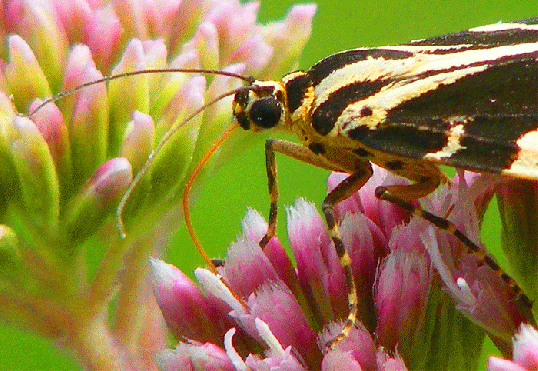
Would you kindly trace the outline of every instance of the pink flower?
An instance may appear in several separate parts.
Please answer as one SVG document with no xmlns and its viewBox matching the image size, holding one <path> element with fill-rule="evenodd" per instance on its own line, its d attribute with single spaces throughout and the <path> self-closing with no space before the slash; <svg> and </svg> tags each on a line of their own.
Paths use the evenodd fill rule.
<svg viewBox="0 0 538 371">
<path fill-rule="evenodd" d="M 525 371 L 536 370 L 538 367 L 538 332 L 534 327 L 527 325 L 522 325 L 513 339 L 513 360 L 507 360 L 496 357 L 489 357 L 487 371 L 499 371 L 503 370 L 510 371 Z"/>
<path fill-rule="evenodd" d="M 232 120 L 231 98 L 222 100 L 182 126 L 161 152 L 124 209 L 128 238 L 121 241 L 112 218 L 120 198 L 163 135 L 208 101 L 240 85 L 242 81 L 222 76 L 205 77 L 179 73 L 144 74 L 89 86 L 43 105 L 44 99 L 110 75 L 145 69 L 192 68 L 224 70 L 273 78 L 294 66 L 310 33 L 315 7 L 311 5 L 295 6 L 284 21 L 265 26 L 256 23 L 258 4 L 241 4 L 237 1 L 185 0 L 100 2 L 84 0 L 8 0 L 0 6 L 0 32 L 6 35 L 0 63 L 0 206 L 0 298 L 10 306 L 0 316 L 2 320 L 49 338 L 72 352 L 85 369 L 155 369 L 154 356 L 166 343 L 166 328 L 148 283 L 148 256 L 161 254 L 164 244 L 180 219 L 177 191 L 184 187 L 188 169 Z M 231 363 L 213 352 L 214 346 L 203 348 L 184 346 L 178 353 L 189 356 L 192 367 L 231 367 Z M 196 308 L 198 293 L 191 286 L 192 305 L 182 307 L 195 322 L 177 323 L 177 331 L 192 328 L 185 336 L 196 339 L 196 322 L 219 320 L 220 311 L 207 316 L 206 307 Z M 229 319 L 199 338 L 216 342 L 231 328 Z M 165 318 L 174 317 L 176 301 L 163 308 Z M 113 299 L 115 312 L 110 316 L 106 313 Z M 89 269 L 87 261 L 93 259 L 98 269 Z"/>
<path fill-rule="evenodd" d="M 214 345 L 215 356 L 225 354 L 236 369 L 264 370 L 270 366 L 286 370 L 320 369 L 325 370 L 368 370 L 443 369 L 455 366 L 467 369 L 476 368 L 485 333 L 502 348 L 525 319 L 502 281 L 488 266 L 476 267 L 477 258 L 462 251 L 462 243 L 451 234 L 437 230 L 424 220 L 410 217 L 389 203 L 375 199 L 373 190 L 378 186 L 400 182 L 381 168 L 375 168 L 373 177 L 361 190 L 337 206 L 341 235 L 353 261 L 352 268 L 359 298 L 359 322 L 350 335 L 330 350 L 325 345 L 340 334 L 347 311 L 346 285 L 342 270 L 323 221 L 313 205 L 301 199 L 288 209 L 288 233 L 296 264 L 295 270 L 278 239 L 272 239 L 263 252 L 258 245 L 268 226 L 258 213 L 250 210 L 243 222 L 243 234 L 229 249 L 227 258 L 219 271 L 226 285 L 215 275 L 204 269 L 198 269 L 195 274 L 205 294 L 200 291 L 176 269 L 158 261 L 153 264 L 155 278 L 174 270 L 173 279 L 153 281 L 159 304 L 164 312 L 169 327 L 181 342 L 175 350 L 164 352 L 179 360 L 185 345 L 207 348 L 208 344 Z M 473 208 L 485 207 L 494 183 L 478 177 L 466 175 L 465 182 L 454 179 L 454 185 L 440 190 L 422 202 L 428 209 L 443 216 L 453 201 L 457 204 L 448 217 L 473 240 L 477 240 L 477 218 Z M 345 174 L 332 174 L 329 180 L 329 190 L 344 178 Z M 177 366 L 169 356 L 160 366 L 167 371 Z M 183 309 L 195 291 L 195 311 Z M 211 325 L 200 326 L 198 310 L 206 317 Z M 198 322 L 196 326 L 181 325 L 190 321 Z M 220 333 L 218 342 L 213 339 L 216 332 Z M 186 284 L 166 284 L 178 280 Z M 210 329 L 212 336 L 202 335 Z"/>
</svg>

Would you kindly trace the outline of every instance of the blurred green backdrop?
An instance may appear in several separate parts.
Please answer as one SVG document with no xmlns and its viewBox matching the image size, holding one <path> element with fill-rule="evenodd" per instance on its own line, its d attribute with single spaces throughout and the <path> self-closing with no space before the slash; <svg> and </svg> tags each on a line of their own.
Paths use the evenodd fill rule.
<svg viewBox="0 0 538 371">
<path fill-rule="evenodd" d="M 317 13 L 314 20 L 313 34 L 301 60 L 300 69 L 306 69 L 317 61 L 335 52 L 361 46 L 374 46 L 390 44 L 447 33 L 496 22 L 526 18 L 538 14 L 538 1 L 534 0 L 364 0 L 360 1 L 342 0 L 319 0 Z M 268 203 L 264 165 L 263 142 L 245 151 L 206 179 L 198 190 L 193 207 L 193 221 L 201 241 L 210 257 L 224 257 L 227 247 L 240 232 L 240 222 L 247 207 L 252 207 L 267 215 Z M 0 370 L 76 370 L 81 369 L 71 356 L 48 341 L 20 331 L 5 327 L 0 327 Z M 281 201 L 278 235 L 286 244 L 285 213 L 284 205 L 292 204 L 297 197 L 303 197 L 320 205 L 326 191 L 325 182 L 328 172 L 278 156 L 279 182 Z M 181 228 L 171 243 L 165 257 L 167 261 L 176 265 L 186 272 L 191 272 L 195 267 L 203 264 L 202 259 L 196 254 L 185 229 Z M 260 17 L 261 22 L 282 18 L 293 3 L 291 0 L 269 0 L 261 2 Z M 498 230 L 494 219 L 495 210 L 490 209 L 491 219 L 482 238 L 490 250 L 498 246 Z"/>
</svg>

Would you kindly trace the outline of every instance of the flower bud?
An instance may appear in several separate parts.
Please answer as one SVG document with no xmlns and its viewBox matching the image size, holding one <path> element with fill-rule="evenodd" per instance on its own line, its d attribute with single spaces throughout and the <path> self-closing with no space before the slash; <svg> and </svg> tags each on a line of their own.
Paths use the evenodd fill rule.
<svg viewBox="0 0 538 371">
<path fill-rule="evenodd" d="M 153 92 L 158 89 L 160 78 L 158 74 L 141 74 L 135 76 L 123 78 L 123 79 L 110 82 L 108 93 L 110 112 L 110 131 L 109 136 L 112 141 L 112 148 L 117 148 L 123 135 L 123 131 L 125 124 L 131 120 L 132 112 L 136 110 L 144 113 L 149 114 Z M 143 41 L 136 39 L 132 39 L 127 45 L 121 60 L 113 70 L 112 75 L 117 74 L 145 69 L 166 68 L 166 46 L 162 40 L 152 41 Z"/>
<path fill-rule="evenodd" d="M 316 4 L 303 4 L 294 6 L 286 16 L 285 20 L 281 22 L 275 22 L 269 25 L 265 35 L 265 41 L 273 47 L 272 58 L 267 64 L 262 75 L 264 76 L 279 75 L 283 74 L 287 71 L 295 69 L 297 59 L 309 38 L 312 30 L 312 19 L 316 11 Z M 287 57 L 282 61 L 282 56 Z"/>
<path fill-rule="evenodd" d="M 289 239 L 296 259 L 299 281 L 311 304 L 316 306 L 311 309 L 322 325 L 338 319 L 344 318 L 347 314 L 346 284 L 344 274 L 337 255 L 324 223 L 313 204 L 307 202 L 303 199 L 299 199 L 294 206 L 288 210 L 288 225 Z"/>
<path fill-rule="evenodd" d="M 50 231 L 55 231 L 58 226 L 60 211 L 60 203 L 59 184 L 53 159 L 48 146 L 35 124 L 29 118 L 16 116 L 12 122 L 14 133 L 11 143 L 11 154 L 19 179 L 23 203 L 27 220 L 31 219 L 38 225 Z"/>
<path fill-rule="evenodd" d="M 13 35 L 8 38 L 9 62 L 6 67 L 5 76 L 9 87 L 9 91 L 14 98 L 15 104 L 20 112 L 25 112 L 31 100 L 37 97 L 47 97 L 51 95 L 48 81 L 33 52 L 24 39 L 17 35 Z"/>
<path fill-rule="evenodd" d="M 138 111 L 133 112 L 132 120 L 127 124 L 124 135 L 120 152 L 120 156 L 127 158 L 133 169 L 133 173 L 137 173 L 143 166 L 151 152 L 154 140 L 154 125 L 152 117 Z"/>
<path fill-rule="evenodd" d="M 111 3 L 102 8 L 92 11 L 87 20 L 80 27 L 84 27 L 83 38 L 83 42 L 88 46 L 92 53 L 95 63 L 100 70 L 106 71 L 110 70 L 111 65 L 117 56 L 120 45 L 122 32 L 122 26 Z"/>
<path fill-rule="evenodd" d="M 156 299 L 160 307 L 168 327 L 172 332 L 176 338 L 180 339 L 185 337 L 191 339 L 202 342 L 208 342 L 219 343 L 225 332 L 221 325 L 215 317 L 215 314 L 199 288 L 195 286 L 193 282 L 178 269 L 174 266 L 157 259 L 150 259 L 152 270 L 152 279 L 151 281 Z"/>
<path fill-rule="evenodd" d="M 64 28 L 57 16 L 52 2 L 48 1 L 31 2 L 23 1 L 19 10 L 20 21 L 15 24 L 15 28 L 12 32 L 23 37 L 28 43 L 30 47 L 34 52 L 39 64 L 44 67 L 43 71 L 47 78 L 53 91 L 57 91 L 61 82 L 62 66 L 69 48 L 67 39 Z M 35 79 L 35 75 L 31 74 L 27 78 Z M 33 97 L 43 97 L 44 95 L 37 94 Z M 19 72 L 21 77 L 24 72 L 24 69 Z"/>
<path fill-rule="evenodd" d="M 61 112 L 55 104 L 50 103 L 40 108 L 31 118 L 42 135 L 48 147 L 56 167 L 62 192 L 68 192 L 68 187 L 71 183 L 72 179 L 71 154 L 69 139 L 69 135 Z M 30 112 L 42 103 L 41 99 L 36 99 L 30 106 Z M 66 196 L 64 193 L 62 197 Z"/>
<path fill-rule="evenodd" d="M 106 96 L 106 87 L 102 84 L 96 84 L 76 92 L 70 121 L 67 123 L 71 142 L 72 157 L 75 186 L 79 186 L 107 159 L 108 138 L 108 126 L 109 122 L 107 101 Z M 102 78 L 101 73 L 95 69 L 94 64 L 87 64 L 83 71 L 79 76 L 77 85 Z"/>
<path fill-rule="evenodd" d="M 232 371 L 237 370 L 233 367 L 232 363 L 224 350 L 213 344 L 209 343 L 202 344 L 194 342 L 188 344 L 180 342 L 174 350 L 164 350 L 157 354 L 156 359 L 159 370 L 166 371 L 200 370 L 209 371 Z"/>
<path fill-rule="evenodd" d="M 118 201 L 132 180 L 132 169 L 130 164 L 126 158 L 118 157 L 109 160 L 99 167 L 91 177 L 86 182 L 82 188 L 74 198 L 68 207 L 66 219 L 67 223 L 66 228 L 69 234 L 74 240 L 79 241 L 85 238 L 98 230 L 102 223 L 110 216 L 110 212 L 115 209 Z"/>
<path fill-rule="evenodd" d="M 19 242 L 15 232 L 9 227 L 5 225 L 0 225 L 0 281 L 3 276 L 11 276 L 18 275 L 22 267 L 21 260 L 21 254 L 19 248 Z"/>
</svg>

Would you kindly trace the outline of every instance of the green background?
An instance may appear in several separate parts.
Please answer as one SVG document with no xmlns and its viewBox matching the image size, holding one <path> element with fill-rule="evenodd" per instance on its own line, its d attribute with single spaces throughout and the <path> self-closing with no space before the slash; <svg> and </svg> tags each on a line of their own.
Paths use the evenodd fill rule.
<svg viewBox="0 0 538 371">
<path fill-rule="evenodd" d="M 538 14 L 538 2 L 534 0 L 466 0 L 450 1 L 442 0 L 418 1 L 400 0 L 396 1 L 380 0 L 346 1 L 322 0 L 317 2 L 318 10 L 314 20 L 313 32 L 300 64 L 300 68 L 305 69 L 317 61 L 335 52 L 361 46 L 376 46 L 396 43 L 463 30 L 472 27 L 496 22 L 521 19 Z M 204 180 L 198 191 L 192 211 L 194 223 L 201 241 L 210 257 L 224 257 L 227 247 L 240 232 L 240 221 L 248 207 L 254 207 L 267 216 L 268 204 L 262 142 L 247 150 Z M 48 341 L 7 327 L 0 327 L 0 370 L 76 370 L 81 369 L 71 356 Z M 297 197 L 303 197 L 320 205 L 326 191 L 327 172 L 279 156 L 277 160 L 279 168 L 280 205 L 279 234 L 281 240 L 286 241 L 285 212 L 283 205 L 292 204 Z M 176 265 L 187 273 L 203 263 L 182 227 L 167 251 L 166 260 Z M 259 18 L 262 22 L 282 18 L 293 3 L 289 0 L 262 1 Z M 482 238 L 489 249 L 498 247 L 499 229 L 495 222 L 489 221 Z"/>
</svg>

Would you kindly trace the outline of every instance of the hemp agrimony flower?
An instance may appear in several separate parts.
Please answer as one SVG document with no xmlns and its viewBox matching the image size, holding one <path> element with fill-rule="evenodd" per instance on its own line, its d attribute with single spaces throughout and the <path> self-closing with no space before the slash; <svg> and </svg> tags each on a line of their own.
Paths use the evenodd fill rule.
<svg viewBox="0 0 538 371">
<path fill-rule="evenodd" d="M 327 343 L 340 333 L 343 321 L 348 313 L 345 278 L 323 220 L 313 205 L 301 199 L 288 209 L 288 235 L 296 264 L 295 268 L 278 239 L 273 238 L 262 252 L 258 245 L 268 226 L 258 212 L 250 210 L 243 221 L 243 233 L 231 247 L 219 272 L 232 290 L 247 304 L 245 308 L 217 276 L 202 268 L 194 272 L 203 290 L 198 289 L 179 269 L 158 260 L 153 260 L 153 288 L 168 326 L 179 341 L 175 349 L 161 352 L 158 357 L 161 370 L 175 370 L 180 365 L 211 368 L 264 370 L 270 367 L 286 370 L 323 370 L 366 369 L 371 370 L 476 369 L 484 337 L 487 333 L 502 349 L 507 349 L 513 335 L 524 320 L 502 282 L 488 267 L 476 267 L 476 258 L 461 251 L 462 245 L 452 235 L 436 230 L 423 219 L 412 218 L 394 205 L 375 199 L 374 190 L 378 186 L 403 182 L 382 169 L 374 167 L 374 175 L 362 189 L 335 207 L 342 237 L 350 255 L 359 298 L 359 324 L 350 335 L 332 349 L 325 349 Z M 448 217 L 471 238 L 478 241 L 478 219 L 492 194 L 495 182 L 489 177 L 461 172 L 449 187 L 445 187 L 423 200 L 426 208 L 443 215 L 455 199 L 456 205 Z M 328 182 L 329 191 L 341 182 L 346 175 L 333 173 Z"/>
<path fill-rule="evenodd" d="M 307 5 L 292 7 L 285 20 L 264 26 L 256 23 L 257 3 L 241 4 L 237 1 L 187 0 L 101 2 L 65 0 L 25 1 L 11 0 L 2 2 L 0 28 L 6 40 L 1 44 L 0 123 L 0 314 L 2 320 L 44 336 L 72 351 L 82 365 L 89 369 L 153 369 L 155 351 L 166 347 L 166 332 L 147 280 L 150 255 L 160 255 L 170 234 L 181 219 L 177 201 L 188 171 L 199 156 L 231 120 L 230 99 L 225 99 L 182 127 L 159 155 L 131 198 L 124 213 L 129 233 L 126 240 L 120 240 L 113 224 L 113 215 L 119 199 L 156 144 L 165 133 L 206 102 L 242 83 L 223 76 L 206 77 L 181 74 L 142 75 L 90 86 L 60 100 L 46 105 L 28 118 L 17 114 L 30 112 L 48 97 L 112 74 L 151 68 L 199 68 L 224 70 L 274 79 L 293 68 L 309 35 L 315 6 Z M 230 142 L 212 162 L 214 166 L 231 154 L 238 142 Z M 92 260 L 100 259 L 97 271 L 87 269 L 90 255 Z M 112 299 L 115 303 L 113 312 L 108 310 Z"/>
</svg>

